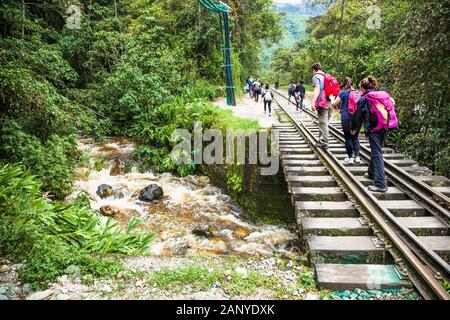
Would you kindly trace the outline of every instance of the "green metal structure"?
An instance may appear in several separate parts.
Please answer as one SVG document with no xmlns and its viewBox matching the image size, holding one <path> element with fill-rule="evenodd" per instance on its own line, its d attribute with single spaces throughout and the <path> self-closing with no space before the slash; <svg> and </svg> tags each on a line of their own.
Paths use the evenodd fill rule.
<svg viewBox="0 0 450 320">
<path fill-rule="evenodd" d="M 227 100 L 227 104 L 231 106 L 236 106 L 235 88 L 233 82 L 232 69 L 231 54 L 229 17 L 228 15 L 231 10 L 229 6 L 224 3 L 220 1 L 204 0 L 198 0 L 199 4 L 210 11 L 218 13 L 221 21 L 221 26 L 223 21 L 222 34 L 222 41 L 224 45 L 223 51 L 224 61 L 224 66 L 226 82 Z"/>
</svg>

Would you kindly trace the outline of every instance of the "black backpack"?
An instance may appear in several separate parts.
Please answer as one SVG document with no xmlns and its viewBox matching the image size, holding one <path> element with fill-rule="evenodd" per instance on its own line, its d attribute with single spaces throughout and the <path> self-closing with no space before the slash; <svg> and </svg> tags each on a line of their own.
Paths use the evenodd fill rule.
<svg viewBox="0 0 450 320">
<path fill-rule="evenodd" d="M 296 85 L 294 84 L 290 84 L 289 89 L 289 94 L 294 95 L 296 90 Z"/>
</svg>

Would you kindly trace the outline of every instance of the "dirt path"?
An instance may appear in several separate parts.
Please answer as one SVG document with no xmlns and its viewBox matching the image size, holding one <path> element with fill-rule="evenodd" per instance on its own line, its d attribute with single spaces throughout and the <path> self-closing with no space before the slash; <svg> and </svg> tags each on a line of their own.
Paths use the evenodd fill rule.
<svg viewBox="0 0 450 320">
<path fill-rule="evenodd" d="M 249 119 L 258 121 L 261 127 L 265 128 L 269 128 L 276 123 L 276 117 L 272 116 L 270 118 L 268 114 L 264 114 L 264 104 L 262 99 L 257 103 L 247 95 L 244 95 L 237 99 L 237 106 L 233 107 L 227 106 L 226 102 L 226 98 L 221 98 L 215 101 L 214 104 L 219 107 L 223 109 L 231 109 L 237 117 Z"/>
</svg>

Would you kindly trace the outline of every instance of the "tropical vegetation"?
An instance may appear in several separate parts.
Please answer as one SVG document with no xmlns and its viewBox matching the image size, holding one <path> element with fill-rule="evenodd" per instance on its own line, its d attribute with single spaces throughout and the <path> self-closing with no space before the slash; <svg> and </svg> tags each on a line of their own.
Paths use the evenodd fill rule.
<svg viewBox="0 0 450 320">
<path fill-rule="evenodd" d="M 325 4 L 328 9 L 324 15 L 311 18 L 306 29 L 308 35 L 299 41 L 293 49 L 283 48 L 274 53 L 271 65 L 272 75 L 289 74 L 288 78 L 310 80 L 310 67 L 313 62 L 320 62 L 326 71 L 337 76 L 341 82 L 348 76 L 358 82 L 368 75 L 373 75 L 380 80 L 382 88 L 387 89 L 396 98 L 401 127 L 390 138 L 391 142 L 414 159 L 427 166 L 439 174 L 450 176 L 450 147 L 448 143 L 450 106 L 448 98 L 449 40 L 449 31 L 448 18 L 450 7 L 448 1 L 436 0 L 418 2 L 410 0 L 380 1 L 374 0 L 345 0 L 342 8 L 342 1 L 310 1 Z"/>
</svg>

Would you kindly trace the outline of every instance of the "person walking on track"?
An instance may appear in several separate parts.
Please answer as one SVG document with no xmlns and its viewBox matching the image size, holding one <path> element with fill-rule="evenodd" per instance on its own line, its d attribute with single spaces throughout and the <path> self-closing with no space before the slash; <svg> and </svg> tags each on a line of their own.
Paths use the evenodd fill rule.
<svg viewBox="0 0 450 320">
<path fill-rule="evenodd" d="M 289 86 L 288 91 L 288 99 L 289 103 L 291 101 L 291 97 L 295 97 L 293 98 L 295 99 L 296 86 L 294 80 L 292 80 Z"/>
<path fill-rule="evenodd" d="M 313 103 L 314 107 L 317 112 L 318 116 L 318 120 L 319 134 L 318 141 L 315 147 L 327 149 L 329 141 L 329 129 L 328 124 L 332 114 L 332 109 L 330 104 L 325 93 L 325 74 L 323 73 L 321 65 L 317 63 L 314 63 L 311 68 L 313 76 L 312 80 L 314 89 L 313 99 Z"/>
<path fill-rule="evenodd" d="M 374 185 L 368 187 L 369 191 L 384 193 L 388 191 L 387 182 L 385 176 L 385 170 L 383 152 L 382 148 L 385 140 L 387 137 L 389 130 L 396 129 L 398 125 L 398 120 L 395 111 L 395 101 L 389 94 L 383 91 L 377 91 L 378 81 L 373 77 L 369 77 L 362 80 L 360 84 L 360 88 L 362 95 L 358 102 L 357 109 L 352 119 L 351 126 L 351 132 L 354 136 L 364 121 L 365 133 L 369 140 L 371 152 L 371 156 L 368 171 L 364 176 L 369 179 L 374 181 Z"/>
<path fill-rule="evenodd" d="M 351 134 L 351 128 L 350 128 L 352 117 L 357 107 L 357 103 L 360 97 L 360 92 L 354 89 L 353 82 L 351 78 L 347 77 L 344 82 L 343 86 L 343 90 L 336 99 L 332 103 L 332 107 L 339 108 L 341 115 L 341 122 L 345 139 L 345 144 L 348 157 L 344 160 L 344 164 L 361 163 L 360 156 L 359 129 L 358 131 L 357 129 L 355 135 Z"/>
<path fill-rule="evenodd" d="M 253 98 L 253 86 L 254 80 L 252 76 L 251 75 L 247 81 L 248 88 L 249 98 Z"/>
<path fill-rule="evenodd" d="M 269 84 L 266 84 L 264 93 L 262 97 L 263 97 L 264 103 L 264 114 L 266 114 L 266 110 L 268 109 L 269 115 L 270 118 L 271 116 L 271 107 L 273 99 L 273 93 L 271 89 L 270 88 Z"/>
<path fill-rule="evenodd" d="M 256 102 L 259 102 L 259 97 L 261 93 L 261 86 L 260 82 L 256 79 L 253 84 L 253 92 L 254 98 Z"/>
<path fill-rule="evenodd" d="M 306 92 L 304 85 L 304 81 L 299 81 L 296 87 L 296 100 L 297 104 L 296 111 L 302 110 L 303 109 L 303 105 L 304 99 Z"/>
</svg>

